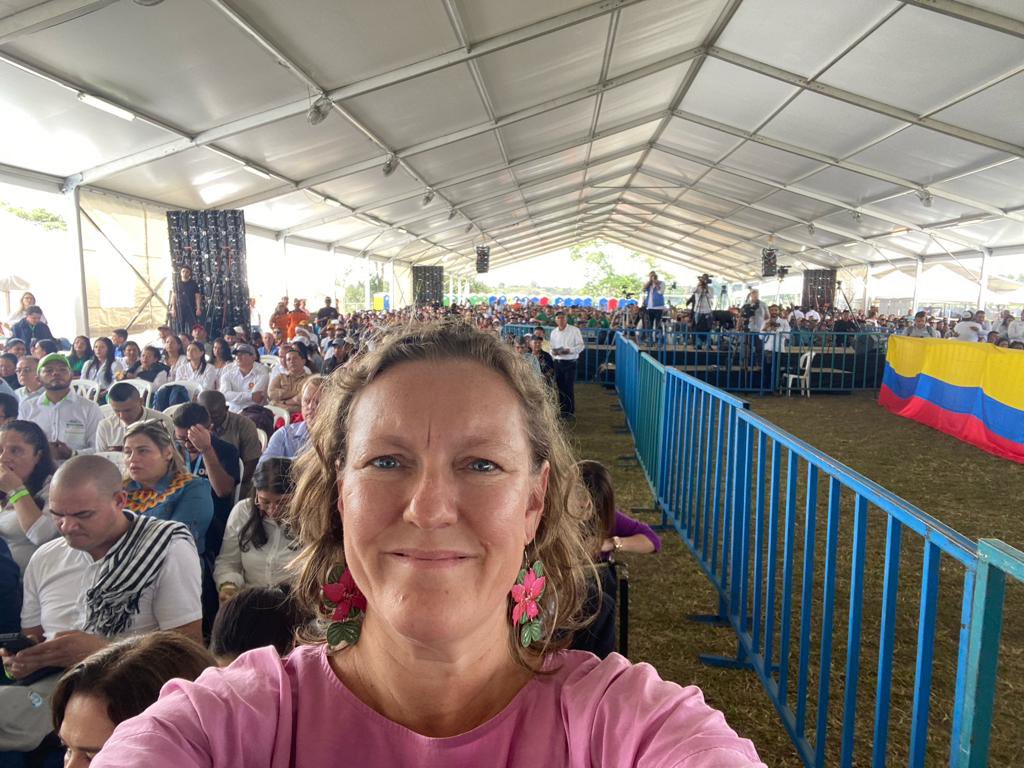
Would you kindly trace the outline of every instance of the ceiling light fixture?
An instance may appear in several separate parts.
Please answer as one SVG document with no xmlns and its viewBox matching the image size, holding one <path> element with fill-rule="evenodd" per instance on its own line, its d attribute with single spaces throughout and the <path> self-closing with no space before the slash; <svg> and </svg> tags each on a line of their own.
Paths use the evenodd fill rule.
<svg viewBox="0 0 1024 768">
<path fill-rule="evenodd" d="M 129 122 L 135 120 L 136 116 L 133 112 L 100 98 L 84 92 L 79 92 L 77 95 L 78 100 L 87 105 L 115 116 Z"/>
<path fill-rule="evenodd" d="M 269 180 L 273 178 L 270 174 L 263 170 L 254 166 L 248 165 L 243 165 L 241 169 L 253 175 L 265 180 Z"/>
<path fill-rule="evenodd" d="M 932 205 L 932 195 L 927 189 L 922 188 L 915 190 L 915 193 L 924 207 L 930 208 Z"/>
<path fill-rule="evenodd" d="M 851 210 L 851 216 L 855 222 L 860 223 L 862 222 L 862 214 L 856 210 Z"/>
<path fill-rule="evenodd" d="M 453 219 L 456 215 L 458 211 L 454 208 L 449 209 L 448 218 L 449 221 Z"/>
<path fill-rule="evenodd" d="M 433 201 L 435 197 L 435 193 L 432 189 L 428 189 L 426 193 L 422 199 L 422 206 L 425 207 L 430 205 Z"/>
<path fill-rule="evenodd" d="M 333 107 L 333 103 L 327 96 L 322 94 L 309 108 L 306 114 L 307 121 L 313 126 L 317 125 L 324 121 L 330 114 Z"/>
<path fill-rule="evenodd" d="M 335 208 L 340 208 L 342 204 L 338 201 L 334 199 L 329 197 L 325 197 L 323 201 L 325 205 Z"/>
<path fill-rule="evenodd" d="M 392 154 L 387 157 L 382 167 L 383 176 L 387 177 L 393 173 L 397 166 L 397 159 L 395 155 Z"/>
<path fill-rule="evenodd" d="M 808 223 L 807 228 L 808 235 L 813 237 L 815 235 L 816 231 L 815 225 L 812 223 Z"/>
</svg>

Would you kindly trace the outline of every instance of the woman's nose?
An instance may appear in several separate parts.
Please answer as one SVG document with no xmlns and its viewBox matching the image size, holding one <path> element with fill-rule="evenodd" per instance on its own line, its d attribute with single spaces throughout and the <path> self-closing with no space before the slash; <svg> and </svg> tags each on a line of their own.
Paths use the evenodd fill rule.
<svg viewBox="0 0 1024 768">
<path fill-rule="evenodd" d="M 457 518 L 457 492 L 454 481 L 444 472 L 424 472 L 418 479 L 412 494 L 407 504 L 404 516 L 406 520 L 421 528 L 436 528 L 453 524 Z"/>
</svg>

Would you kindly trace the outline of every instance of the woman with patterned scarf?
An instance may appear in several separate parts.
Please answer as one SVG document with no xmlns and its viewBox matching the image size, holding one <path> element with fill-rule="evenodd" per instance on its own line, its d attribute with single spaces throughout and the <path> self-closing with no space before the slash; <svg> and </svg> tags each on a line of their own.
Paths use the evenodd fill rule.
<svg viewBox="0 0 1024 768">
<path fill-rule="evenodd" d="M 135 423 L 126 431 L 123 449 L 129 477 L 125 482 L 125 490 L 128 495 L 126 506 L 130 511 L 160 519 L 178 521 L 188 526 L 194 537 L 200 557 L 204 554 L 206 533 L 213 516 L 213 504 L 211 486 L 207 479 L 194 476 L 185 469 L 184 463 L 163 424 L 158 419 Z"/>
</svg>

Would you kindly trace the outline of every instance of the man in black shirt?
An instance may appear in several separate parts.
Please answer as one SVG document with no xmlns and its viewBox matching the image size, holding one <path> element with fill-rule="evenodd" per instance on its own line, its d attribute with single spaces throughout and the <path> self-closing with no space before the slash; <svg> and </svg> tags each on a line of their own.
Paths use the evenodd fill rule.
<svg viewBox="0 0 1024 768">
<path fill-rule="evenodd" d="M 540 366 L 541 372 L 546 382 L 550 385 L 554 385 L 555 368 L 553 359 L 550 354 L 543 350 L 543 338 L 536 336 L 532 336 L 529 342 L 530 352 L 537 360 Z"/>
<path fill-rule="evenodd" d="M 202 297 L 197 283 L 193 278 L 192 269 L 184 265 L 180 271 L 180 277 L 174 292 L 174 299 L 170 305 L 176 321 L 176 331 L 181 332 L 191 332 L 193 327 L 202 313 Z"/>
<path fill-rule="evenodd" d="M 325 297 L 325 306 L 318 310 L 316 317 L 316 323 L 319 328 L 323 328 L 331 320 L 337 319 L 340 316 L 338 310 L 332 306 L 330 297 Z"/>
<path fill-rule="evenodd" d="M 841 315 L 841 318 L 834 323 L 834 331 L 838 333 L 854 333 L 860 330 L 859 326 L 853 318 L 850 310 L 844 310 Z"/>
<path fill-rule="evenodd" d="M 12 326 L 12 336 L 23 341 L 31 348 L 37 340 L 53 340 L 54 337 L 46 323 L 42 321 L 42 308 L 32 305 L 26 311 L 26 316 Z"/>
</svg>

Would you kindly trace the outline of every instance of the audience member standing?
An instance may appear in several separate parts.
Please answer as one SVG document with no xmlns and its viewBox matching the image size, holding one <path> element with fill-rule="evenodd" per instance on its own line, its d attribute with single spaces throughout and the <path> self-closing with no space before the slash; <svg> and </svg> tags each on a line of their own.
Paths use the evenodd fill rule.
<svg viewBox="0 0 1024 768">
<path fill-rule="evenodd" d="M 70 458 L 75 452 L 94 448 L 97 430 L 102 417 L 99 406 L 93 401 L 80 396 L 71 390 L 71 371 L 67 359 L 64 355 L 53 353 L 40 360 L 38 373 L 46 391 L 43 395 L 23 401 L 19 412 L 20 418 L 34 422 L 40 426 L 50 442 L 54 458 L 60 461 Z"/>
<path fill-rule="evenodd" d="M 928 324 L 927 312 L 920 311 L 915 314 L 912 325 L 908 326 L 902 333 L 902 335 L 918 338 L 940 338 L 940 333 L 933 328 Z"/>
<path fill-rule="evenodd" d="M 185 527 L 124 512 L 125 497 L 117 467 L 99 456 L 80 456 L 64 465 L 54 476 L 51 487 L 51 510 L 63 537 L 45 544 L 33 555 L 26 570 L 21 631 L 37 643 L 17 654 L 1 653 L 8 676 L 21 680 L 54 668 L 52 673 L 26 685 L 0 687 L 0 750 L 25 751 L 34 749 L 52 728 L 49 700 L 60 679 L 60 670 L 75 666 L 116 638 L 169 628 L 200 642 L 200 570 L 195 546 Z"/>
<path fill-rule="evenodd" d="M 202 297 L 198 284 L 193 278 L 191 267 L 183 266 L 180 270 L 178 279 L 175 286 L 173 299 L 171 305 L 178 330 L 187 331 L 195 325 L 202 314 Z"/>
<path fill-rule="evenodd" d="M 550 339 L 551 353 L 555 368 L 555 379 L 559 397 L 560 410 L 563 418 L 574 417 L 575 413 L 574 384 L 576 378 L 577 362 L 584 349 L 584 342 L 580 330 L 574 326 L 568 325 L 565 313 L 560 311 L 556 313 L 556 328 L 552 330 Z"/>
<path fill-rule="evenodd" d="M 649 330 L 657 329 L 665 309 L 665 285 L 664 281 L 659 280 L 656 272 L 651 271 L 648 280 L 643 287 L 643 304 L 645 311 L 646 325 Z"/>
<path fill-rule="evenodd" d="M 56 468 L 51 456 L 46 436 L 38 426 L 31 422 L 15 420 L 0 427 L 0 538 L 6 543 L 22 574 L 36 548 L 59 535 L 49 511 L 48 502 L 50 480 Z"/>
<path fill-rule="evenodd" d="M 330 297 L 325 297 L 324 302 L 324 306 L 318 310 L 316 317 L 316 323 L 319 328 L 326 326 L 329 322 L 338 318 L 339 314 L 338 310 L 332 306 Z"/>
</svg>

